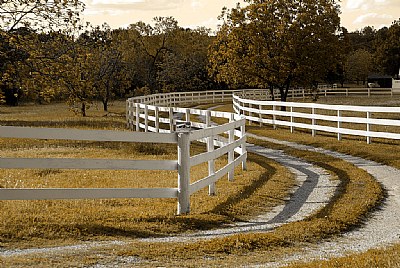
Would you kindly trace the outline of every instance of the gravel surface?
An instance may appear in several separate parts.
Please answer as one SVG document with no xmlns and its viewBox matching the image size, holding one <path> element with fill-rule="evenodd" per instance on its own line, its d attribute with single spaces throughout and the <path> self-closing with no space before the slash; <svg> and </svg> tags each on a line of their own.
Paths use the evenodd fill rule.
<svg viewBox="0 0 400 268">
<path fill-rule="evenodd" d="M 314 151 L 342 159 L 353 164 L 358 167 L 365 170 L 375 178 L 379 182 L 380 182 L 387 192 L 388 196 L 383 206 L 380 210 L 374 212 L 361 227 L 357 229 L 344 234 L 339 238 L 319 244 L 313 247 L 305 248 L 301 254 L 288 255 L 283 261 L 267 263 L 254 267 L 274 267 L 286 264 L 291 261 L 319 259 L 327 259 L 333 257 L 341 256 L 357 252 L 363 252 L 369 249 L 382 247 L 396 243 L 400 243 L 400 170 L 365 159 L 320 148 L 304 145 L 248 134 L 249 137 L 261 139 L 266 141 L 291 147 L 302 150 Z"/>
<path fill-rule="evenodd" d="M 301 159 L 290 156 L 279 150 L 268 149 L 263 147 L 248 144 L 246 147 L 248 151 L 255 153 L 274 160 L 287 167 L 295 175 L 297 183 L 292 190 L 290 198 L 285 204 L 276 207 L 271 211 L 258 216 L 250 221 L 242 222 L 237 222 L 233 224 L 224 226 L 218 229 L 211 230 L 199 231 L 193 233 L 161 238 L 150 238 L 142 239 L 139 241 L 152 242 L 180 242 L 193 243 L 201 239 L 210 239 L 239 233 L 256 232 L 265 232 L 287 223 L 301 220 L 313 214 L 329 203 L 334 194 L 339 181 L 331 178 L 330 174 L 323 169 L 312 165 Z"/>
</svg>

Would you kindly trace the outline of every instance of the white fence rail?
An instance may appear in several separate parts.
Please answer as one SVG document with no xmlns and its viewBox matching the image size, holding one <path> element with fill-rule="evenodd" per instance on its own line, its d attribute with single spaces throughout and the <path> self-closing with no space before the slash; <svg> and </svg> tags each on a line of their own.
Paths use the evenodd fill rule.
<svg viewBox="0 0 400 268">
<path fill-rule="evenodd" d="M 367 143 L 371 143 L 372 138 L 380 138 L 400 140 L 400 107 L 347 106 L 343 105 L 327 105 L 312 103 L 284 102 L 276 101 L 263 101 L 251 99 L 245 94 L 235 93 L 233 103 L 235 112 L 239 114 L 245 115 L 247 120 L 261 124 L 269 124 L 275 126 L 285 126 L 290 128 L 291 132 L 296 128 L 306 129 L 311 130 L 313 137 L 318 131 L 322 131 L 337 134 L 338 140 L 341 140 L 342 135 L 353 135 L 366 137 Z"/>
<path fill-rule="evenodd" d="M 317 97 L 344 96 L 348 97 L 355 96 L 389 96 L 393 97 L 396 96 L 400 96 L 400 89 L 392 88 L 332 88 L 322 87 L 317 90 L 313 91 L 309 89 L 301 88 L 294 88 L 289 90 L 287 97 L 292 99 L 312 97 L 313 98 Z M 242 98 L 250 98 L 254 100 L 272 100 L 272 96 L 270 90 L 262 89 L 248 89 L 239 91 L 237 90 L 231 93 L 241 93 Z M 280 94 L 278 89 L 274 89 L 273 92 L 275 99 L 276 100 L 280 99 Z"/>
<path fill-rule="evenodd" d="M 49 158 L 8 158 L 0 157 L 0 168 L 15 169 L 41 169 L 45 168 L 64 169 L 131 170 L 177 170 L 178 176 L 178 187 L 164 188 L 38 188 L 31 189 L 11 188 L 0 188 L 0 200 L 35 200 L 58 199 L 91 199 L 114 198 L 178 198 L 178 214 L 190 213 L 190 195 L 208 186 L 210 194 L 215 194 L 215 182 L 228 173 L 228 180 L 233 180 L 234 170 L 240 163 L 245 170 L 247 156 L 245 144 L 245 118 L 237 114 L 205 111 L 204 110 L 163 107 L 144 104 L 153 100 L 169 106 L 168 100 L 174 103 L 180 103 L 189 101 L 187 95 L 183 95 L 181 100 L 178 95 L 171 98 L 160 95 L 156 97 L 148 96 L 144 98 L 132 98 L 127 101 L 127 116 L 129 128 L 135 126 L 137 130 L 144 129 L 144 132 L 95 130 L 62 129 L 56 128 L 39 128 L 4 126 L 0 126 L 0 138 L 56 139 L 61 140 L 76 140 L 108 142 L 112 141 L 125 142 L 158 143 L 168 143 L 177 144 L 178 150 L 177 160 L 132 160 Z M 204 116 L 207 123 L 197 122 L 192 122 L 194 129 L 190 130 L 184 129 L 180 132 L 175 132 L 176 124 L 182 122 L 176 117 L 185 112 L 185 120 L 189 121 L 190 116 Z M 190 167 L 208 162 L 208 176 L 198 181 L 190 183 Z M 207 143 L 207 152 L 190 156 L 190 143 L 196 140 Z M 225 93 L 217 94 L 206 92 L 205 96 L 198 98 L 193 97 L 197 103 L 201 98 L 208 102 L 211 98 L 217 101 L 228 98 Z M 219 170 L 215 170 L 215 160 L 228 153 L 228 163 Z M 219 126 L 211 126 L 211 120 L 212 116 L 228 118 L 228 122 Z M 226 133 L 229 139 L 221 139 L 218 135 Z M 165 118 L 161 116 L 165 114 L 169 115 Z M 152 127 L 151 122 L 157 122 Z M 166 124 L 167 128 L 163 128 Z"/>
</svg>

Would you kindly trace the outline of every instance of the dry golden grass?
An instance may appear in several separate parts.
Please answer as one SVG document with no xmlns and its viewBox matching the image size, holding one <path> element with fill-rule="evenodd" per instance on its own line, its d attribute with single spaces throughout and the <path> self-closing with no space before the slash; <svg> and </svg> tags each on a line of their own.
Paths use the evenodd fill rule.
<svg viewBox="0 0 400 268">
<path fill-rule="evenodd" d="M 233 266 L 262 263 L 266 260 L 279 259 L 290 251 L 300 249 L 304 243 L 314 243 L 342 232 L 360 224 L 370 211 L 379 204 L 383 194 L 379 184 L 365 172 L 344 161 L 312 152 L 305 152 L 271 144 L 255 142 L 259 144 L 284 150 L 288 153 L 305 159 L 326 169 L 341 180 L 340 189 L 336 194 L 334 202 L 316 214 L 305 220 L 280 227 L 270 233 L 250 234 L 242 234 L 191 244 L 173 243 L 169 244 L 155 243 L 132 243 L 128 246 L 105 248 L 97 251 L 63 256 L 32 256 L 0 259 L 0 264 L 25 266 L 39 264 L 44 267 L 62 266 L 66 263 L 79 265 L 101 263 L 105 257 L 112 263 L 125 257 L 136 258 L 139 262 L 134 265 L 146 267 L 163 266 L 177 267 L 220 266 Z M 252 156 L 250 159 L 254 166 L 249 166 L 249 172 L 239 172 L 233 184 L 223 180 L 217 185 L 218 195 L 214 197 L 208 197 L 205 189 L 192 198 L 193 214 L 179 217 L 144 217 L 139 219 L 140 226 L 149 231 L 142 236 L 162 235 L 181 231 L 215 227 L 220 223 L 248 217 L 254 213 L 253 208 L 257 207 L 259 211 L 267 210 L 286 194 L 293 181 L 282 167 L 271 161 Z M 313 138 L 305 133 L 290 134 L 288 130 L 261 128 L 249 126 L 250 131 L 261 135 L 311 144 L 317 146 L 346 151 L 353 154 L 362 155 L 372 151 L 367 143 L 351 140 L 335 143 L 333 138 L 324 136 Z M 132 225 L 114 228 L 117 223 L 109 218 L 106 222 L 110 232 L 104 232 L 104 221 L 96 233 L 91 230 L 82 235 L 72 236 L 73 242 L 77 239 L 138 237 L 137 233 L 129 229 Z M 376 263 L 390 262 L 390 257 L 399 252 L 398 247 L 384 251 L 374 251 L 371 255 L 362 257 L 356 255 L 352 256 L 355 267 L 368 267 L 363 259 L 375 258 Z M 395 166 L 398 162 L 398 147 L 390 151 L 385 150 L 394 144 L 380 145 L 373 154 L 368 155 L 371 159 L 382 160 Z M 126 214 L 130 225 L 134 220 L 133 214 L 129 214 L 135 208 L 131 207 Z M 203 203 L 207 208 L 202 212 L 196 205 Z M 224 196 L 227 191 L 232 191 L 230 195 Z M 313 267 L 323 264 L 319 261 Z M 241 198 L 244 191 L 246 198 Z M 123 218 L 123 225 L 128 220 Z M 33 246 L 28 241 L 27 246 Z M 67 236 L 62 239 L 71 239 Z M 256 167 L 262 167 L 261 171 Z M 19 240 L 19 246 L 23 241 Z"/>
<path fill-rule="evenodd" d="M 290 265 L 287 267 L 294 268 L 311 268 L 315 267 L 326 268 L 338 267 L 345 268 L 355 268 L 353 267 L 362 268 L 369 268 L 373 267 L 386 268 L 396 268 L 400 267 L 400 244 L 391 246 L 384 250 L 380 249 L 373 249 L 361 254 L 356 254 L 344 257 L 338 258 L 334 258 L 330 260 L 326 261 L 314 261 L 307 263 L 303 263 Z"/>
<path fill-rule="evenodd" d="M 293 183 L 293 179 L 286 169 L 271 161 L 252 155 L 248 164 L 248 170 L 244 172 L 238 167 L 235 172 L 235 182 L 230 184 L 225 177 L 217 183 L 217 195 L 209 197 L 206 188 L 191 197 L 191 215 L 176 217 L 177 199 L 129 199 L 83 200 L 21 201 L 0 201 L 0 246 L 15 247 L 51 244 L 65 240 L 71 243 L 75 241 L 91 239 L 95 240 L 155 236 L 159 236 L 199 229 L 211 228 L 237 219 L 249 217 L 260 210 L 266 210 L 275 205 L 286 196 Z M 71 187 L 82 188 L 177 187 L 177 171 L 127 171 L 65 170 L 1 169 L 0 174 L 0 188 L 46 188 L 55 187 L 60 188 Z M 101 158 L 126 159 L 177 159 L 176 146 L 161 144 L 144 144 L 56 141 L 46 141 L 23 139 L 0 139 L 2 157 Z M 34 112 L 37 106 L 27 106 L 12 108 L 1 108 L 0 120 L 11 125 L 20 125 L 18 118 L 24 115 L 24 125 L 53 126 L 55 122 L 62 122 L 62 126 L 68 126 L 71 121 L 59 119 L 70 116 L 69 111 L 60 104 L 45 106 L 38 106 L 39 112 Z M 107 128 L 107 117 L 89 114 L 89 118 L 78 118 L 70 125 L 81 128 Z M 191 180 L 195 181 L 207 175 L 207 165 L 203 164 L 191 168 Z M 191 155 L 205 151 L 205 145 L 194 143 L 191 148 Z M 216 161 L 216 170 L 227 163 L 226 157 L 222 157 Z M 52 110 L 57 110 L 59 114 L 55 118 Z M 117 123 L 123 119 L 116 117 Z M 32 117 L 27 116 L 31 112 Z"/>
</svg>

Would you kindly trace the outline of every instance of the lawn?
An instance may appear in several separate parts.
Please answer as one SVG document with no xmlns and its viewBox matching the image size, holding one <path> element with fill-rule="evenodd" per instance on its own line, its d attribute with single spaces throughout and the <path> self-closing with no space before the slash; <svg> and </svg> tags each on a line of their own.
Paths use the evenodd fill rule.
<svg viewBox="0 0 400 268">
<path fill-rule="evenodd" d="M 341 189 L 331 204 L 321 211 L 305 220 L 280 227 L 270 233 L 242 234 L 190 244 L 178 243 L 165 244 L 137 242 L 134 238 L 166 235 L 203 229 L 216 228 L 221 224 L 249 218 L 280 203 L 281 199 L 288 196 L 288 191 L 295 181 L 287 169 L 268 159 L 253 155 L 249 156 L 248 171 L 236 170 L 235 182 L 230 183 L 224 178 L 217 185 L 218 195 L 209 197 L 205 189 L 192 197 L 192 211 L 190 215 L 176 217 L 176 200 L 86 200 L 64 201 L 2 201 L 0 207 L 3 212 L 0 217 L 0 246 L 5 248 L 71 244 L 83 241 L 125 240 L 129 245 L 104 247 L 98 250 L 54 257 L 33 255 L 21 257 L 0 258 L 0 264 L 20 266 L 39 264 L 44 267 L 61 266 L 67 263 L 72 266 L 79 266 L 130 258 L 139 259 L 138 265 L 152 267 L 161 265 L 174 267 L 233 266 L 262 263 L 266 260 L 279 259 L 289 252 L 300 250 L 305 243 L 314 243 L 337 235 L 359 225 L 368 213 L 380 205 L 383 195 L 380 185 L 365 172 L 344 161 L 313 152 L 306 152 L 253 140 L 260 145 L 284 150 L 289 154 L 303 158 L 326 169 L 341 180 Z M 76 187 L 109 187 L 127 185 L 162 185 L 174 186 L 176 179 L 174 172 L 156 173 L 78 171 L 72 172 L 61 170 L 0 170 L 0 183 L 1 187 L 50 187 L 75 184 Z M 111 158 L 172 159 L 176 156 L 176 148 L 159 144 L 152 145 L 132 144 L 67 143 L 60 141 L 36 141 L 1 139 L 1 155 L 35 156 L 74 157 L 102 156 Z M 0 107 L 0 123 L 6 125 L 45 126 L 112 129 L 124 129 L 124 102 L 114 104 L 109 115 L 97 110 L 92 111 L 87 118 L 75 117 L 61 104 L 53 104 L 44 106 Z M 250 132 L 265 136 L 323 147 L 362 156 L 396 167 L 400 166 L 399 145 L 395 142 L 366 144 L 365 141 L 350 139 L 338 142 L 334 137 L 324 136 L 311 137 L 308 133 L 300 132 L 291 133 L 285 129 L 253 126 L 246 126 Z M 376 263 L 386 263 L 400 254 L 397 246 L 381 251 L 373 251 L 343 259 L 333 260 L 356 267 L 368 267 L 372 257 Z M 317 262 L 308 267 L 331 267 L 332 263 Z M 206 173 L 206 166 L 199 166 L 192 174 Z M 224 105 L 217 109 L 230 110 L 230 105 Z M 193 145 L 192 150 L 202 150 L 202 146 Z M 361 183 L 366 187 L 358 187 Z"/>
</svg>

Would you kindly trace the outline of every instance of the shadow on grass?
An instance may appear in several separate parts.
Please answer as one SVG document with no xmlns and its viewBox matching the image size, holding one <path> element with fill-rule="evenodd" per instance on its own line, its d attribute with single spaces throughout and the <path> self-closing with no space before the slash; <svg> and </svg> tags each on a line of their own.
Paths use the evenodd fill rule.
<svg viewBox="0 0 400 268">
<path fill-rule="evenodd" d="M 250 197 L 268 181 L 276 172 L 276 168 L 270 165 L 265 161 L 265 157 L 250 153 L 248 156 L 248 160 L 256 163 L 263 167 L 265 171 L 258 179 L 253 181 L 253 183 L 247 186 L 241 191 L 229 197 L 226 201 L 221 203 L 214 208 L 211 212 L 212 213 L 223 215 L 231 217 L 235 217 L 236 216 L 229 212 L 229 207 L 230 207 Z"/>
</svg>

